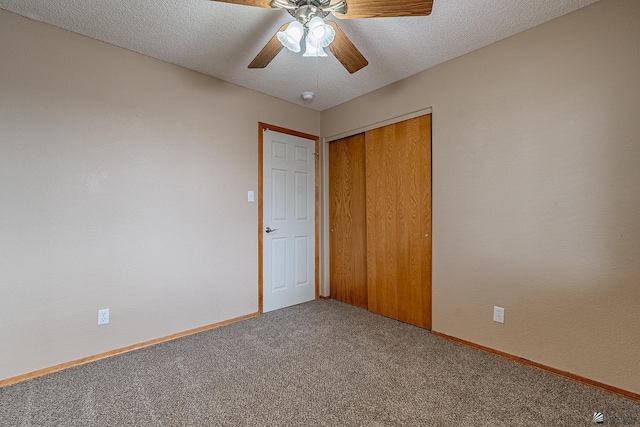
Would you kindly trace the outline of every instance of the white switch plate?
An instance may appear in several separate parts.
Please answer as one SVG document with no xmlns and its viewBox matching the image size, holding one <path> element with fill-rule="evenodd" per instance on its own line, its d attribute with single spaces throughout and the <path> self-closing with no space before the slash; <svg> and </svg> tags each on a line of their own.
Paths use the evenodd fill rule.
<svg viewBox="0 0 640 427">
<path fill-rule="evenodd" d="M 109 309 L 102 309 L 98 310 L 98 319 L 97 324 L 100 325 L 108 324 L 109 322 Z"/>
<path fill-rule="evenodd" d="M 248 191 L 248 202 L 254 202 L 255 198 L 254 197 L 254 191 Z"/>
<path fill-rule="evenodd" d="M 504 323 L 504 308 L 496 306 L 494 306 L 494 312 L 493 319 L 495 322 Z"/>
</svg>

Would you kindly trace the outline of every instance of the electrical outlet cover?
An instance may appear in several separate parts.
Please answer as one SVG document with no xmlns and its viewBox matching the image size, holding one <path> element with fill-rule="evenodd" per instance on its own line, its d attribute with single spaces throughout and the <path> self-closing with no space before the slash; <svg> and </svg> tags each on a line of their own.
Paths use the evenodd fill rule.
<svg viewBox="0 0 640 427">
<path fill-rule="evenodd" d="M 100 325 L 108 324 L 109 322 L 109 309 L 102 309 L 98 310 L 98 320 L 97 324 Z"/>
<path fill-rule="evenodd" d="M 500 323 L 504 323 L 504 308 L 496 306 L 494 306 L 494 311 L 493 320 Z"/>
</svg>

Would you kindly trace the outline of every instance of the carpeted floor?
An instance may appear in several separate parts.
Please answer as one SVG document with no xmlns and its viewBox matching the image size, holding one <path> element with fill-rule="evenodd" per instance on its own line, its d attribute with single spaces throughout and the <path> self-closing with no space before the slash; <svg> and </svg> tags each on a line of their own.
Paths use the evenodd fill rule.
<svg viewBox="0 0 640 427">
<path fill-rule="evenodd" d="M 364 310 L 331 300 L 320 300 L 269 313 L 259 317 L 0 389 L 0 426 L 423 426 L 593 426 L 592 417 L 595 411 L 605 412 L 604 426 L 640 426 L 640 404 L 626 399 L 432 336 L 428 331 L 372 314 Z"/>
</svg>

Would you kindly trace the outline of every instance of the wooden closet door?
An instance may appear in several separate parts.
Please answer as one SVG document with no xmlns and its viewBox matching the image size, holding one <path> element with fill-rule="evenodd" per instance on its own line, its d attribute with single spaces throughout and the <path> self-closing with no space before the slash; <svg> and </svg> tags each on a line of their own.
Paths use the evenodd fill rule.
<svg viewBox="0 0 640 427">
<path fill-rule="evenodd" d="M 329 143 L 329 204 L 330 226 L 330 288 L 331 298 L 367 309 L 366 230 L 365 203 L 365 142 L 364 133 Z"/>
<path fill-rule="evenodd" d="M 431 143 L 430 114 L 366 132 L 366 216 L 368 307 L 370 311 L 422 327 L 431 329 Z"/>
</svg>

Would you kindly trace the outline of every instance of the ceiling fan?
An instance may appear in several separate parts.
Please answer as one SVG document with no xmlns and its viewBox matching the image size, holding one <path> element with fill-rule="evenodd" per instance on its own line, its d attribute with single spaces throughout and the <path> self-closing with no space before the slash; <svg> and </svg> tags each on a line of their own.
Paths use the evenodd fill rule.
<svg viewBox="0 0 640 427">
<path fill-rule="evenodd" d="M 283 9 L 294 17 L 295 21 L 283 25 L 258 54 L 250 64 L 248 68 L 265 68 L 285 46 L 296 53 L 301 50 L 300 44 L 304 37 L 305 43 L 304 56 L 327 56 L 323 49 L 327 48 L 350 73 L 355 73 L 369 63 L 334 21 L 324 21 L 325 17 L 332 13 L 339 19 L 386 17 L 426 16 L 431 13 L 433 0 L 340 0 L 332 5 L 330 0 L 211 0 L 216 1 L 264 8 Z"/>
</svg>

